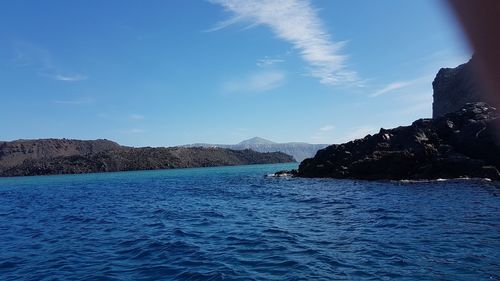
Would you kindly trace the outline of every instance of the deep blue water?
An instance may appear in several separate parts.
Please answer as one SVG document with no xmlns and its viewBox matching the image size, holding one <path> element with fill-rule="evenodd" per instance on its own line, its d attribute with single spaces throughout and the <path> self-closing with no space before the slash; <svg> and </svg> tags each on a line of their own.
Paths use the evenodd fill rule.
<svg viewBox="0 0 500 281">
<path fill-rule="evenodd" d="M 12 178 L 0 178 L 0 280 L 236 280 L 393 280 L 500 280 L 500 190 L 492 183 L 476 181 L 456 181 L 412 183 L 270 178 L 262 176 L 284 168 L 292 168 L 289 164 L 95 174 Z"/>
</svg>

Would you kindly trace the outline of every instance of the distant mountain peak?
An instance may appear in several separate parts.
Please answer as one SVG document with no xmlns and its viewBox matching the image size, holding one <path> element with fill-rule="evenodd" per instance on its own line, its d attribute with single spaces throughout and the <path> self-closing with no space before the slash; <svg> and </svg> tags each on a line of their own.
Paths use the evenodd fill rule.
<svg viewBox="0 0 500 281">
<path fill-rule="evenodd" d="M 265 145 L 276 144 L 276 143 L 266 139 L 258 137 L 254 137 L 243 141 L 237 144 L 240 145 Z"/>
<path fill-rule="evenodd" d="M 210 144 L 200 143 L 196 144 L 186 145 L 186 147 L 214 147 L 227 148 L 235 150 L 239 150 L 250 149 L 259 152 L 282 152 L 289 155 L 293 156 L 295 160 L 299 161 L 299 162 L 306 158 L 313 157 L 318 150 L 324 148 L 329 145 L 323 144 L 310 144 L 302 142 L 298 142 L 278 143 L 262 138 L 258 137 L 254 137 L 243 141 L 237 144 Z"/>
</svg>

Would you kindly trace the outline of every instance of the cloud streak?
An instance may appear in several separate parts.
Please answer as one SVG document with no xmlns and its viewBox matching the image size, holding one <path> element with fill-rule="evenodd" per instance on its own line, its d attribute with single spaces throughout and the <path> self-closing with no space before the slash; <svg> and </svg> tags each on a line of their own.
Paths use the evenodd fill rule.
<svg viewBox="0 0 500 281">
<path fill-rule="evenodd" d="M 16 41 L 12 43 L 12 47 L 15 54 L 12 60 L 15 67 L 33 67 L 40 76 L 59 81 L 72 82 L 87 80 L 88 76 L 81 74 L 68 74 L 61 70 L 59 66 L 54 61 L 52 54 L 47 50 L 30 43 Z"/>
<path fill-rule="evenodd" d="M 285 61 L 282 59 L 266 57 L 262 59 L 259 59 L 257 62 L 257 66 L 260 67 L 269 67 L 279 63 L 281 63 Z"/>
<path fill-rule="evenodd" d="M 396 82 L 388 84 L 388 85 L 381 89 L 370 95 L 372 97 L 377 97 L 396 90 L 404 88 L 414 83 L 412 82 L 414 81 L 399 81 L 401 82 Z"/>
<path fill-rule="evenodd" d="M 278 38 L 290 43 L 308 65 L 308 75 L 318 79 L 321 83 L 329 85 L 355 84 L 359 81 L 356 73 L 346 67 L 347 56 L 339 54 L 345 42 L 333 42 L 330 36 L 309 0 L 257 0 L 253 1 L 237 0 L 211 0 L 212 3 L 220 5 L 233 14 L 231 18 L 216 25 L 211 31 L 216 31 L 237 23 L 245 22 L 254 25 L 264 25 L 269 27 Z"/>
<path fill-rule="evenodd" d="M 82 81 L 88 79 L 88 77 L 84 75 L 79 74 L 71 75 L 56 74 L 54 75 L 47 75 L 49 76 L 55 80 L 62 81 L 71 82 Z"/>
<path fill-rule="evenodd" d="M 331 131 L 336 127 L 332 125 L 326 125 L 322 127 L 321 126 L 320 131 L 325 132 Z"/>
<path fill-rule="evenodd" d="M 335 126 L 333 125 L 326 125 L 322 127 L 312 136 L 311 135 L 311 140 L 312 140 L 316 142 L 321 141 L 319 142 L 327 143 L 331 141 L 332 136 L 332 132 L 335 128 Z"/>
<path fill-rule="evenodd" d="M 405 88 L 412 86 L 428 86 L 432 84 L 432 80 L 434 77 L 434 75 L 427 75 L 411 80 L 394 82 L 389 84 L 375 92 L 370 95 L 370 97 L 378 97 L 385 94 Z"/>
<path fill-rule="evenodd" d="M 237 92 L 262 92 L 271 90 L 276 88 L 282 85 L 285 79 L 284 73 L 277 71 L 265 71 L 252 74 L 242 79 L 233 81 L 226 82 L 223 86 L 224 91 L 232 93 Z"/>
</svg>

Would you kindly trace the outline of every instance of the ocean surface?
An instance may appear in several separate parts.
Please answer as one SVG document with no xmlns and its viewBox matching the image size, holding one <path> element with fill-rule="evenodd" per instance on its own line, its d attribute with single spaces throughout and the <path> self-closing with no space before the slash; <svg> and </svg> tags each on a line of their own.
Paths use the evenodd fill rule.
<svg viewBox="0 0 500 281">
<path fill-rule="evenodd" d="M 271 178 L 264 175 L 283 169 L 292 168 L 297 164 L 282 164 L 96 174 L 10 178 L 0 178 L 0 280 L 394 280 L 500 280 L 500 190 L 497 183 L 461 180 L 436 182 L 374 182 L 343 180 Z"/>
</svg>

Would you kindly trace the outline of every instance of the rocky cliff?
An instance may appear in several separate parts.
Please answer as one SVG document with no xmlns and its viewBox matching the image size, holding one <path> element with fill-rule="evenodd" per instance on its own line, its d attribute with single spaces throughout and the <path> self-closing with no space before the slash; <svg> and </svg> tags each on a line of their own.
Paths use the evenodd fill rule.
<svg viewBox="0 0 500 281">
<path fill-rule="evenodd" d="M 488 178 L 498 180 L 500 176 L 498 169 L 500 165 L 500 145 L 494 134 L 494 128 L 500 124 L 499 114 L 496 109 L 484 103 L 469 103 L 459 110 L 434 119 L 419 119 L 409 126 L 400 127 L 388 130 L 382 129 L 377 134 L 343 144 L 330 146 L 317 152 L 315 157 L 303 161 L 300 165 L 298 171 L 293 171 L 294 175 L 304 177 L 328 177 L 335 178 L 378 179 L 429 179 L 471 177 Z"/>
<path fill-rule="evenodd" d="M 103 139 L 99 140 L 80 140 L 58 139 L 40 139 L 36 140 L 19 140 L 8 142 L 0 142 L 0 170 L 2 170 L 21 164 L 28 159 L 38 159 L 93 154 L 105 151 L 122 148 L 120 145 L 112 141 Z"/>
<path fill-rule="evenodd" d="M 113 142 L 105 140 L 90 141 L 50 139 L 46 140 L 24 140 L 0 143 L 0 176 L 19 176 L 80 173 L 163 169 L 236 165 L 282 163 L 295 161 L 291 156 L 281 153 L 261 153 L 250 150 L 234 150 L 219 148 L 182 148 L 178 147 L 170 148 L 134 148 L 121 146 Z"/>
<path fill-rule="evenodd" d="M 472 60 L 455 68 L 443 68 L 439 70 L 432 84 L 433 86 L 433 118 L 439 117 L 458 110 L 467 103 L 484 101 L 473 73 Z"/>
</svg>

